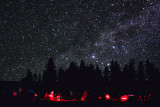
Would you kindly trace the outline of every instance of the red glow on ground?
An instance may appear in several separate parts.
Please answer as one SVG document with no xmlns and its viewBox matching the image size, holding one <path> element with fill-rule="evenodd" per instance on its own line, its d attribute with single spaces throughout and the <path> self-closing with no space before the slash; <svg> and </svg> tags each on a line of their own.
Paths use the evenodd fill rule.
<svg viewBox="0 0 160 107">
<path fill-rule="evenodd" d="M 85 100 L 82 96 L 81 101 L 85 101 Z"/>
<path fill-rule="evenodd" d="M 54 96 L 51 94 L 49 94 L 49 97 L 52 98 Z"/>
<path fill-rule="evenodd" d="M 38 96 L 35 92 L 34 96 L 37 97 Z"/>
<path fill-rule="evenodd" d="M 14 92 L 13 95 L 16 96 L 18 94 Z"/>
<path fill-rule="evenodd" d="M 44 98 L 47 98 L 48 97 L 48 93 L 47 92 L 44 96 Z"/>
<path fill-rule="evenodd" d="M 120 100 L 123 102 L 127 101 L 128 99 L 128 95 L 123 95 L 125 96 L 121 96 Z"/>
<path fill-rule="evenodd" d="M 148 100 L 151 100 L 151 95 L 150 93 L 147 97 Z"/>
<path fill-rule="evenodd" d="M 51 94 L 47 95 L 49 96 L 49 100 L 53 101 L 54 99 L 53 95 Z"/>
<path fill-rule="evenodd" d="M 55 94 L 54 91 L 51 91 L 49 95 L 47 92 L 44 96 L 44 99 L 43 100 L 55 101 L 59 101 L 57 102 L 62 101 L 63 101 L 63 100 L 60 94 Z"/>
<path fill-rule="evenodd" d="M 21 93 L 22 92 L 22 88 L 18 91 Z"/>
<path fill-rule="evenodd" d="M 85 97 L 86 99 L 88 94 L 86 91 L 82 94 L 84 95 L 81 97 L 81 101 L 85 101 Z"/>
<path fill-rule="evenodd" d="M 59 101 L 61 101 L 61 96 L 59 95 L 58 94 L 56 100 Z"/>
<path fill-rule="evenodd" d="M 106 94 L 105 97 L 106 100 L 109 100 L 110 99 L 110 95 L 108 94 Z"/>
<path fill-rule="evenodd" d="M 98 97 L 98 99 L 102 99 L 102 97 Z"/>
<path fill-rule="evenodd" d="M 52 96 L 54 93 L 54 91 L 51 91 Z"/>
</svg>

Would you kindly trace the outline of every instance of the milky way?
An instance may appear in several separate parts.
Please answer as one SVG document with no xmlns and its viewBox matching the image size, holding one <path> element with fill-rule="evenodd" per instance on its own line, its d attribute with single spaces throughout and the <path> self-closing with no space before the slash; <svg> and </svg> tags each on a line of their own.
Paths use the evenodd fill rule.
<svg viewBox="0 0 160 107">
<path fill-rule="evenodd" d="M 57 69 L 61 67 L 66 69 L 70 62 L 75 61 L 78 65 L 82 59 L 88 64 L 92 63 L 94 65 L 98 64 L 103 71 L 105 66 L 109 65 L 112 59 L 117 60 L 121 66 L 130 61 L 131 58 L 144 61 L 149 58 L 156 66 L 160 67 L 160 4 L 159 0 L 85 0 L 34 0 L 30 1 L 24 0 L 4 0 L 0 2 L 0 50 L 1 48 L 0 57 L 0 80 L 21 80 L 26 75 L 26 71 L 29 69 L 33 72 L 40 73 L 42 74 L 48 59 L 53 56 Z"/>
</svg>

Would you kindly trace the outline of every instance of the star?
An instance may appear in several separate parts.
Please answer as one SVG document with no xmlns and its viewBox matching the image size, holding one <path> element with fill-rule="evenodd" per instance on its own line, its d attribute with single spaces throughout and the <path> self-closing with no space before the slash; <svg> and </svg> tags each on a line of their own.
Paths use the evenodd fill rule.
<svg viewBox="0 0 160 107">
<path fill-rule="evenodd" d="M 95 59 L 96 58 L 95 55 L 90 56 L 93 58 L 91 59 Z"/>
</svg>

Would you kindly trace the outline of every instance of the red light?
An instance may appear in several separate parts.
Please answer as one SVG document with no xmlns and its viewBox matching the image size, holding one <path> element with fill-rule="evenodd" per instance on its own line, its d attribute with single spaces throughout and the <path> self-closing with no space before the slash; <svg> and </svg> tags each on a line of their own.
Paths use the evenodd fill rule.
<svg viewBox="0 0 160 107">
<path fill-rule="evenodd" d="M 147 99 L 150 100 L 151 100 L 151 95 L 150 93 L 148 97 L 147 95 Z"/>
<path fill-rule="evenodd" d="M 54 99 L 53 95 L 51 94 L 49 94 L 49 100 L 53 101 Z"/>
<path fill-rule="evenodd" d="M 102 97 L 98 97 L 98 99 L 102 99 Z"/>
<path fill-rule="evenodd" d="M 13 95 L 16 96 L 18 94 L 14 92 Z"/>
<path fill-rule="evenodd" d="M 52 98 L 54 96 L 51 94 L 49 94 L 49 97 Z"/>
<path fill-rule="evenodd" d="M 105 97 L 106 100 L 109 100 L 110 98 L 109 94 L 106 94 Z"/>
<path fill-rule="evenodd" d="M 122 102 L 124 102 L 128 100 L 128 95 L 123 95 L 125 96 L 121 96 L 121 98 L 120 98 Z"/>
<path fill-rule="evenodd" d="M 70 93 L 71 97 L 73 94 L 73 92 L 71 90 Z"/>
<path fill-rule="evenodd" d="M 59 94 L 57 97 L 57 101 L 61 101 L 61 96 Z"/>
<path fill-rule="evenodd" d="M 51 91 L 52 96 L 54 93 L 54 91 Z"/>
<path fill-rule="evenodd" d="M 82 94 L 84 95 L 81 97 L 81 101 L 85 101 L 85 97 L 86 99 L 88 94 L 86 91 Z"/>
<path fill-rule="evenodd" d="M 18 91 L 21 93 L 22 92 L 22 88 Z"/>
<path fill-rule="evenodd" d="M 34 96 L 37 97 L 38 96 L 35 92 Z"/>
<path fill-rule="evenodd" d="M 82 96 L 81 101 L 85 101 L 85 100 Z"/>
</svg>

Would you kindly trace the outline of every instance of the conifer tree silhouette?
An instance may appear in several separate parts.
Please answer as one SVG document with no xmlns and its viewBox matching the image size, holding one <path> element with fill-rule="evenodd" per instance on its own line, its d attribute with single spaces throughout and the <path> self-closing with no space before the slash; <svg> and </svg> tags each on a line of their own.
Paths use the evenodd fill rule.
<svg viewBox="0 0 160 107">
<path fill-rule="evenodd" d="M 43 74 L 43 82 L 44 86 L 48 88 L 49 89 L 53 89 L 51 88 L 56 87 L 56 72 L 55 68 L 56 68 L 53 61 L 53 58 L 51 58 L 48 60 L 48 64 L 46 64 L 46 69 Z"/>
<path fill-rule="evenodd" d="M 103 87 L 104 85 L 102 79 L 102 73 L 98 65 L 96 65 L 95 74 L 95 78 L 96 76 L 95 81 L 95 86 L 97 91 L 95 92 L 98 94 L 102 95 L 103 91 Z"/>
<path fill-rule="evenodd" d="M 111 81 L 111 87 L 114 89 L 111 89 L 115 92 L 113 93 L 119 93 L 121 90 L 122 85 L 121 80 L 122 79 L 121 76 L 120 66 L 117 61 L 113 61 L 112 59 L 111 64 L 111 74 L 112 72 Z"/>
<path fill-rule="evenodd" d="M 38 84 L 41 84 L 42 80 L 41 74 L 39 72 L 38 80 Z"/>
<path fill-rule="evenodd" d="M 129 66 L 129 77 L 131 84 L 134 82 L 135 76 L 135 61 L 136 60 L 132 59 L 131 60 L 128 66 Z"/>
<path fill-rule="evenodd" d="M 22 79 L 22 83 L 23 87 L 27 89 L 32 88 L 38 89 L 42 91 L 45 89 L 48 91 L 55 88 L 59 88 L 60 91 L 67 96 L 70 96 L 69 92 L 76 93 L 80 93 L 86 91 L 89 93 L 96 93 L 96 95 L 100 95 L 104 95 L 105 90 L 109 91 L 108 90 L 116 95 L 121 93 L 121 89 L 126 95 L 126 91 L 128 93 L 137 92 L 142 94 L 147 93 L 152 93 L 154 101 L 159 97 L 157 94 L 160 90 L 157 86 L 160 81 L 160 74 L 159 69 L 154 67 L 154 64 L 147 60 L 143 66 L 143 61 L 139 61 L 137 69 L 137 75 L 135 75 L 136 70 L 135 69 L 135 61 L 132 59 L 129 63 L 124 65 L 122 73 L 120 67 L 120 66 L 118 62 L 113 60 L 111 62 L 110 68 L 106 66 L 104 70 L 103 77 L 101 71 L 98 65 L 97 64 L 95 69 L 91 63 L 89 66 L 85 65 L 85 61 L 84 63 L 83 59 L 78 67 L 75 62 L 71 62 L 69 66 L 65 71 L 61 68 L 59 69 L 58 76 L 58 85 L 56 82 L 57 77 L 54 63 L 52 58 L 51 57 L 46 65 L 46 69 L 43 74 L 43 79 L 41 79 L 41 74 L 39 74 L 38 82 L 37 79 L 37 74 L 32 75 L 32 72 L 28 69 L 26 77 Z M 145 81 L 145 77 L 144 75 L 145 71 L 148 75 L 148 80 L 150 81 Z M 91 94 L 92 99 L 95 95 L 95 94 L 92 96 Z M 40 84 L 43 83 L 42 85 Z"/>
<path fill-rule="evenodd" d="M 22 83 L 24 88 L 28 88 L 28 89 L 33 87 L 33 76 L 31 71 L 29 69 L 27 72 L 27 76 L 22 79 Z"/>
<path fill-rule="evenodd" d="M 151 91 L 153 100 L 153 103 L 158 104 L 159 104 L 158 97 L 159 99 L 159 93 L 158 95 L 160 88 L 160 87 L 158 87 L 159 82 L 160 84 L 160 78 L 159 80 L 160 76 L 159 73 L 160 75 L 158 68 L 155 68 L 153 64 L 154 63 L 151 63 L 147 58 L 145 65 L 145 69 L 149 77 L 149 84 L 148 82 L 149 86 L 149 91 Z"/>
<path fill-rule="evenodd" d="M 96 87 L 95 85 L 96 81 L 95 77 L 96 78 L 95 70 L 93 65 L 91 63 L 88 68 L 88 72 L 89 76 L 88 75 L 89 87 L 92 88 L 94 91 Z"/>
<path fill-rule="evenodd" d="M 109 86 L 109 68 L 106 66 L 104 70 L 104 74 L 103 72 L 104 77 L 103 80 L 104 84 L 104 88 L 108 90 Z"/>
<path fill-rule="evenodd" d="M 58 82 L 60 87 L 62 88 L 64 84 L 64 73 L 65 73 L 63 69 L 61 68 L 60 67 L 58 74 L 58 79 L 59 81 Z"/>
<path fill-rule="evenodd" d="M 35 84 L 37 81 L 37 75 L 38 74 L 34 73 L 34 79 L 33 80 Z"/>
<path fill-rule="evenodd" d="M 76 75 L 78 71 L 78 67 L 76 63 L 72 61 L 70 64 L 69 68 L 66 70 L 65 75 L 65 83 L 68 88 L 73 88 L 77 86 L 77 78 L 76 80 L 77 76 L 78 75 Z"/>
<path fill-rule="evenodd" d="M 79 70 L 78 75 L 80 76 L 77 76 L 79 86 L 85 88 L 86 88 L 87 84 L 88 81 L 86 81 L 87 79 L 88 74 L 86 73 L 88 72 L 85 65 L 84 61 L 82 60 L 79 67 Z"/>
<path fill-rule="evenodd" d="M 130 84 L 130 76 L 129 71 L 130 73 L 128 64 L 125 64 L 123 70 L 122 76 L 123 90 L 125 91 L 129 90 Z"/>
<path fill-rule="evenodd" d="M 139 61 L 138 70 L 138 78 L 140 82 L 144 82 L 145 81 L 144 74 L 144 69 L 143 62 L 141 61 Z"/>
</svg>

